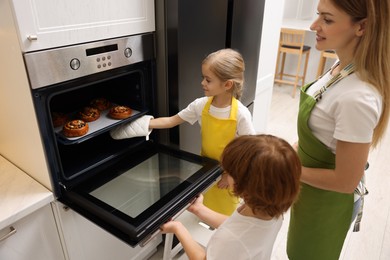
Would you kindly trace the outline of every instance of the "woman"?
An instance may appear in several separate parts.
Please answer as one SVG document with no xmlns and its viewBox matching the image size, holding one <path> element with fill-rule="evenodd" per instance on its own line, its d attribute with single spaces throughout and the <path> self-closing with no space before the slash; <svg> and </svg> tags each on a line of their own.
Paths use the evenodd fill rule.
<svg viewBox="0 0 390 260">
<path fill-rule="evenodd" d="M 302 190 L 298 201 L 292 208 L 288 235 L 287 252 L 290 259 L 327 259 L 325 260 L 338 259 L 347 233 L 353 220 L 354 200 L 354 191 L 363 177 L 370 148 L 376 146 L 384 134 L 389 118 L 390 59 L 389 24 L 389 0 L 320 0 L 318 6 L 318 19 L 311 25 L 311 30 L 316 31 L 316 48 L 320 50 L 334 49 L 340 60 L 317 81 L 302 88 L 298 120 L 298 153 L 302 162 Z M 355 206 L 358 210 L 360 200 L 356 200 Z"/>
</svg>

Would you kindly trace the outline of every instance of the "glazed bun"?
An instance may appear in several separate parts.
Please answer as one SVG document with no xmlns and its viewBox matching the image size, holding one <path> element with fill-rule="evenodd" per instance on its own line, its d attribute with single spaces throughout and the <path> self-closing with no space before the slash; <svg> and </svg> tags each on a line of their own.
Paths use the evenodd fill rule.
<svg viewBox="0 0 390 260">
<path fill-rule="evenodd" d="M 63 127 L 63 135 L 67 137 L 77 137 L 85 135 L 88 132 L 89 128 L 88 124 L 82 120 L 74 120 L 67 122 Z"/>
<path fill-rule="evenodd" d="M 51 112 L 53 126 L 56 127 L 54 128 L 62 126 L 69 120 L 66 114 L 59 112 Z"/>
<path fill-rule="evenodd" d="M 109 116 L 113 118 L 114 119 L 123 119 L 127 118 L 131 116 L 132 112 L 131 108 L 130 108 L 126 106 L 115 106 L 111 108 L 109 112 Z"/>
<path fill-rule="evenodd" d="M 78 114 L 80 119 L 86 122 L 91 122 L 97 120 L 100 116 L 100 112 L 97 108 L 89 107 L 84 107 L 82 111 L 78 112 L 80 113 Z"/>
<path fill-rule="evenodd" d="M 110 108 L 111 104 L 107 99 L 103 98 L 95 98 L 90 102 L 90 106 L 99 110 L 102 111 L 106 110 Z"/>
</svg>

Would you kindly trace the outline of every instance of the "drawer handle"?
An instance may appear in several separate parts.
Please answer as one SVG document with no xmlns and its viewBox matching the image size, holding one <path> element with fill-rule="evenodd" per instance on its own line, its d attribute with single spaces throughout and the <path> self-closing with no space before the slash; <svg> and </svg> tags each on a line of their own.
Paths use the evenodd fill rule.
<svg viewBox="0 0 390 260">
<path fill-rule="evenodd" d="M 27 39 L 30 41 L 34 41 L 38 39 L 38 36 L 36 35 L 31 35 L 27 36 Z"/>
<path fill-rule="evenodd" d="M 17 230 L 12 226 L 10 226 L 10 232 L 7 234 L 0 238 L 0 242 L 6 239 L 16 233 Z"/>
</svg>

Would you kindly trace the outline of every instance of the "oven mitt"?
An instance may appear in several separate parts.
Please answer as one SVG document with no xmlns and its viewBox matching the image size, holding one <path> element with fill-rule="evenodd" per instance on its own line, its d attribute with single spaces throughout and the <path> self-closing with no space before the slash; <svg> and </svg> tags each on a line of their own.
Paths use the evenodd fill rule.
<svg viewBox="0 0 390 260">
<path fill-rule="evenodd" d="M 155 117 L 149 115 L 145 115 L 129 123 L 121 125 L 115 128 L 110 131 L 110 134 L 112 138 L 117 140 L 143 136 L 145 136 L 147 140 L 149 139 L 149 135 L 152 131 L 149 127 L 149 123 L 152 118 L 154 118 Z"/>
</svg>

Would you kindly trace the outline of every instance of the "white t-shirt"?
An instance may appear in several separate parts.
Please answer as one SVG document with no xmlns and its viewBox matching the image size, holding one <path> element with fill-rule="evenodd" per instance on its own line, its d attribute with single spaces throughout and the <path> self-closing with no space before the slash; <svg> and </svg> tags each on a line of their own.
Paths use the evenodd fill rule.
<svg viewBox="0 0 390 260">
<path fill-rule="evenodd" d="M 382 99 L 379 93 L 369 84 L 359 79 L 355 72 L 334 85 L 330 86 L 313 109 L 309 121 L 309 125 L 315 137 L 328 147 L 335 153 L 337 140 L 356 143 L 369 143 L 372 141 L 373 133 L 382 112 Z M 324 77 L 317 81 L 307 90 L 307 94 L 312 95 L 320 88 L 324 86 L 331 77 L 329 72 Z"/>
<path fill-rule="evenodd" d="M 201 118 L 202 112 L 208 100 L 208 97 L 202 97 L 195 100 L 191 103 L 184 109 L 178 113 L 179 117 L 186 121 L 192 125 L 197 121 L 198 121 L 201 126 Z M 252 122 L 252 118 L 250 112 L 247 107 L 245 107 L 239 100 L 238 102 L 237 125 L 236 136 L 247 135 L 253 135 L 256 133 Z M 231 106 L 223 108 L 218 108 L 212 105 L 210 107 L 209 113 L 215 117 L 220 118 L 229 118 L 231 109 Z"/>
<path fill-rule="evenodd" d="M 207 246 L 207 260 L 218 259 L 218 260 L 223 259 L 228 260 L 232 259 L 237 260 L 269 260 L 271 257 L 273 246 L 283 221 L 282 217 L 272 219 L 268 221 L 242 215 L 236 210 L 229 218 L 225 220 L 215 232 L 210 239 Z"/>
</svg>

